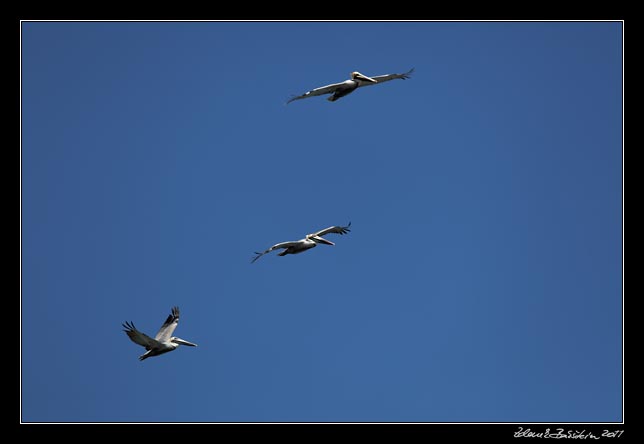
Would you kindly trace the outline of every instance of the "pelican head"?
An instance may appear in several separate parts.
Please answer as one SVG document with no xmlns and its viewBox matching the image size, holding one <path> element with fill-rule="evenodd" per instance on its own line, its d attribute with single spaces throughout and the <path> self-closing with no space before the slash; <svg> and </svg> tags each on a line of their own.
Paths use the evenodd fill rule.
<svg viewBox="0 0 644 444">
<path fill-rule="evenodd" d="M 332 242 L 325 239 L 320 236 L 311 235 L 307 235 L 306 237 L 311 240 L 315 242 L 317 244 L 324 244 L 333 246 L 336 245 Z"/>
<path fill-rule="evenodd" d="M 195 346 L 195 347 L 198 345 L 177 337 L 171 337 L 170 342 L 180 345 Z"/>
<path fill-rule="evenodd" d="M 377 82 L 376 80 L 362 74 L 359 72 L 355 71 L 351 73 L 351 79 L 356 80 L 361 80 L 374 83 L 378 83 Z"/>
</svg>

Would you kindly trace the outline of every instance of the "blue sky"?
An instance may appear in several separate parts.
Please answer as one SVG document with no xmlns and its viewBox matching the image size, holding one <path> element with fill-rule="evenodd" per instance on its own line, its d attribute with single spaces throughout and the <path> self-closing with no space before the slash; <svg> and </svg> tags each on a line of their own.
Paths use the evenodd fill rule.
<svg viewBox="0 0 644 444">
<path fill-rule="evenodd" d="M 28 422 L 616 422 L 623 420 L 623 276 L 622 22 L 22 22 L 21 27 L 21 421 Z M 175 304 L 182 310 L 176 335 L 198 344 L 140 362 L 142 348 L 128 340 L 120 324 L 132 320 L 141 331 L 154 335 Z M 369 76 L 405 72 L 415 67 L 412 78 L 361 89 L 333 103 L 319 96 L 284 105 L 289 96 L 345 79 L 355 69 Z M 282 258 L 271 252 L 251 265 L 252 253 L 332 225 L 352 223 L 350 234 L 326 236 L 337 244 Z"/>
</svg>

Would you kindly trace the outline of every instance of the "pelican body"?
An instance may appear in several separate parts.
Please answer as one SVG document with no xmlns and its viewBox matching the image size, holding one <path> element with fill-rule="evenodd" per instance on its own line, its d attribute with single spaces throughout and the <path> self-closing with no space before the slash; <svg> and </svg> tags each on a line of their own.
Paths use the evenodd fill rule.
<svg viewBox="0 0 644 444">
<path fill-rule="evenodd" d="M 284 256 L 288 254 L 298 254 L 315 247 L 319 244 L 334 246 L 334 243 L 322 237 L 324 234 L 334 233 L 342 235 L 350 231 L 351 221 L 346 227 L 338 226 L 333 226 L 308 235 L 304 238 L 296 241 L 289 241 L 276 244 L 263 252 L 255 252 L 256 256 L 252 259 L 251 263 L 253 263 L 262 256 L 277 249 L 284 249 L 277 256 Z"/>
<path fill-rule="evenodd" d="M 378 84 L 395 79 L 402 79 L 404 80 L 409 78 L 414 69 L 413 68 L 407 72 L 400 74 L 391 74 L 369 77 L 356 71 L 352 72 L 349 79 L 343 82 L 332 84 L 314 89 L 301 95 L 292 97 L 287 103 L 300 99 L 327 94 L 333 94 L 327 100 L 333 102 L 351 93 L 360 87 Z"/>
<path fill-rule="evenodd" d="M 144 347 L 147 351 L 142 355 L 138 359 L 142 361 L 150 357 L 157 356 L 174 350 L 180 346 L 178 345 L 194 346 L 198 345 L 172 335 L 177 326 L 179 318 L 179 311 L 178 307 L 173 307 L 170 314 L 158 332 L 154 339 L 139 331 L 132 322 L 126 322 L 122 324 L 128 337 L 135 343 Z"/>
</svg>

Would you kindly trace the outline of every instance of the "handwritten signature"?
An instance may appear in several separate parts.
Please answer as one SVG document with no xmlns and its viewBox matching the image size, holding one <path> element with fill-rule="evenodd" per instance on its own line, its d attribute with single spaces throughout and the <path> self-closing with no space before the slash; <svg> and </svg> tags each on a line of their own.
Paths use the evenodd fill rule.
<svg viewBox="0 0 644 444">
<path fill-rule="evenodd" d="M 591 432 L 587 432 L 586 430 L 566 430 L 562 428 L 558 428 L 553 431 L 549 428 L 542 432 L 533 431 L 529 428 L 524 429 L 523 427 L 519 427 L 519 430 L 514 433 L 514 438 L 531 438 L 572 439 L 590 439 L 611 438 L 619 438 L 623 434 L 624 430 L 613 430 L 615 431 L 604 430 L 600 436 L 598 436 Z"/>
</svg>

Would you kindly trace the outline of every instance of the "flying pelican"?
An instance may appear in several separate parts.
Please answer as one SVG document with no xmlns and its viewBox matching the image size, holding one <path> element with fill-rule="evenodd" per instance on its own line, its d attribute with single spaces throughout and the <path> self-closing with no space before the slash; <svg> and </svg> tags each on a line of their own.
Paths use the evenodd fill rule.
<svg viewBox="0 0 644 444">
<path fill-rule="evenodd" d="M 139 356 L 139 360 L 144 360 L 149 357 L 156 356 L 175 350 L 179 345 L 196 346 L 198 345 L 176 337 L 171 336 L 177 326 L 179 319 L 179 311 L 178 307 L 173 307 L 172 312 L 161 327 L 154 339 L 136 329 L 132 322 L 127 322 L 123 324 L 124 330 L 131 340 L 135 343 L 145 347 L 147 351 L 143 355 Z"/>
<path fill-rule="evenodd" d="M 306 235 L 306 237 L 297 241 L 290 241 L 279 243 L 262 252 L 255 252 L 256 256 L 252 259 L 251 263 L 253 263 L 263 255 L 277 249 L 285 249 L 277 255 L 282 256 L 289 254 L 298 254 L 314 247 L 318 244 L 335 245 L 334 243 L 323 238 L 323 235 L 331 233 L 336 233 L 342 235 L 350 231 L 351 222 L 346 227 L 336 226 L 332 226 L 314 233 Z"/>
<path fill-rule="evenodd" d="M 395 79 L 408 79 L 415 68 L 413 68 L 407 72 L 402 74 L 390 74 L 371 77 L 364 75 L 359 72 L 355 71 L 350 74 L 350 79 L 343 82 L 332 84 L 314 89 L 301 95 L 292 97 L 287 103 L 300 99 L 327 94 L 333 94 L 326 100 L 335 101 L 351 93 L 355 90 L 360 87 L 378 84 Z"/>
</svg>

